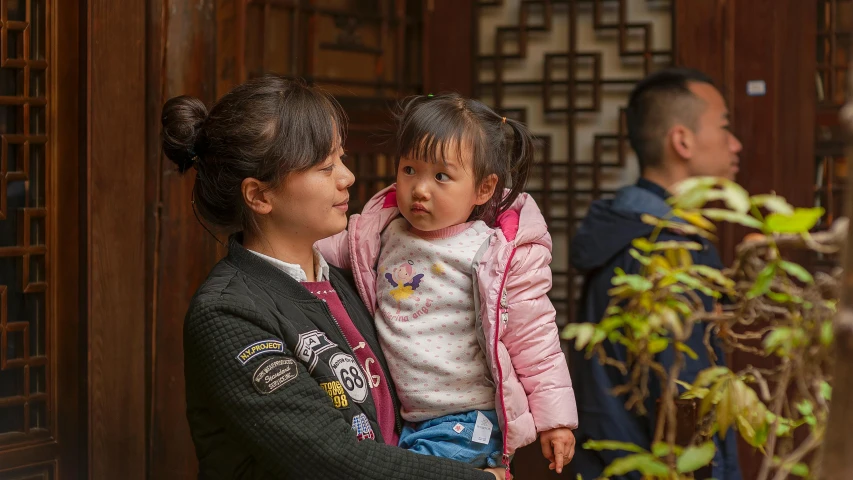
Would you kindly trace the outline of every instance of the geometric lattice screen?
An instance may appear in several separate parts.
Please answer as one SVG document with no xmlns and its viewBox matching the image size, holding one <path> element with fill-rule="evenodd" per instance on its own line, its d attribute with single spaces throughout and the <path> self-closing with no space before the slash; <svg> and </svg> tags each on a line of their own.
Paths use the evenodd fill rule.
<svg viewBox="0 0 853 480">
<path fill-rule="evenodd" d="M 0 5 L 0 445 L 22 442 L 48 435 L 50 407 L 47 313 L 46 297 L 49 260 L 47 256 L 47 161 L 48 115 L 47 111 L 48 47 L 46 40 L 48 0 L 1 0 Z"/>
<path fill-rule="evenodd" d="M 554 241 L 554 287 L 551 294 L 561 324 L 571 320 L 580 279 L 568 265 L 568 246 L 570 239 L 592 200 L 610 195 L 618 188 L 635 180 L 639 173 L 625 136 L 623 110 L 632 86 L 647 73 L 672 64 L 673 15 L 671 2 L 644 0 L 574 0 L 552 1 L 506 0 L 478 2 L 477 97 L 503 114 L 525 122 L 537 138 L 537 163 L 528 187 L 544 214 Z"/>
</svg>

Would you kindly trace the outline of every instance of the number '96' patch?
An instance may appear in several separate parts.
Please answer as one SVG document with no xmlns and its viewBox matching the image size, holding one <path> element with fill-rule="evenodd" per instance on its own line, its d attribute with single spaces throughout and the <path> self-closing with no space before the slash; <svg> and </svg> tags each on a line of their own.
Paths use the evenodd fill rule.
<svg viewBox="0 0 853 480">
<path fill-rule="evenodd" d="M 329 361 L 330 366 L 346 391 L 350 398 L 357 403 L 363 403 L 367 396 L 368 388 L 360 367 L 356 360 L 351 355 L 344 353 L 337 353 L 332 355 Z"/>
</svg>

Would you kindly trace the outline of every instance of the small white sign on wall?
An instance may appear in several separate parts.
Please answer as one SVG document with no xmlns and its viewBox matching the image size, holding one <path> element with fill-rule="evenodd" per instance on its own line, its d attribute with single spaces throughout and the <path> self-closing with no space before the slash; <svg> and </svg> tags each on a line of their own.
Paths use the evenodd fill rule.
<svg viewBox="0 0 853 480">
<path fill-rule="evenodd" d="M 766 93 L 766 84 L 764 80 L 752 80 L 747 82 L 746 89 L 748 96 L 764 96 Z"/>
</svg>

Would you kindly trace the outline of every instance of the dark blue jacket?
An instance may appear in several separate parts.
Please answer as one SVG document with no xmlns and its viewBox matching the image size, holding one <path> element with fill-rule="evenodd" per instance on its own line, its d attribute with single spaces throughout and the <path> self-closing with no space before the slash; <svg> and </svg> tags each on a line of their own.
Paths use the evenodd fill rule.
<svg viewBox="0 0 853 480">
<path fill-rule="evenodd" d="M 620 189 L 612 200 L 600 200 L 593 203 L 588 214 L 570 245 L 570 263 L 584 275 L 584 286 L 578 306 L 577 322 L 597 323 L 603 319 L 610 300 L 608 290 L 612 287 L 611 280 L 617 267 L 630 274 L 640 273 L 641 264 L 629 255 L 632 240 L 641 237 L 648 238 L 654 229 L 640 220 L 641 214 L 646 213 L 659 217 L 665 216 L 671 209 L 665 200 L 668 194 L 661 186 L 641 178 L 637 184 Z M 646 401 L 647 416 L 641 416 L 625 408 L 626 396 L 614 397 L 610 392 L 614 387 L 627 383 L 627 378 L 615 368 L 601 365 L 596 358 L 585 359 L 583 351 L 579 352 L 571 348 L 569 357 L 579 416 L 579 427 L 576 432 L 578 450 L 570 466 L 574 475 L 580 473 L 585 480 L 598 478 L 607 464 L 628 453 L 607 451 L 599 452 L 581 449 L 581 445 L 588 440 L 613 440 L 633 443 L 649 450 L 654 436 L 656 401 L 661 394 L 659 379 L 653 375 L 649 385 L 651 395 Z M 737 458 L 736 439 L 732 430 L 725 439 L 715 438 L 719 451 L 714 461 L 713 477 L 720 480 L 740 480 L 741 476 Z M 688 359 L 681 375 L 682 380 L 692 382 L 698 372 L 712 365 L 703 342 L 704 325 L 699 324 L 687 343 L 700 356 L 696 361 Z M 715 247 L 703 239 L 681 236 L 666 230 L 657 240 L 688 240 L 700 242 L 707 248 L 693 253 L 693 263 L 721 269 L 721 262 Z M 608 356 L 624 361 L 627 353 L 622 345 L 604 342 Z M 660 353 L 658 360 L 666 367 L 674 361 L 672 349 Z M 613 478 L 639 480 L 640 476 L 636 471 L 628 475 Z M 706 310 L 713 309 L 713 300 L 703 296 Z M 722 351 L 715 345 L 719 364 L 724 360 Z"/>
</svg>

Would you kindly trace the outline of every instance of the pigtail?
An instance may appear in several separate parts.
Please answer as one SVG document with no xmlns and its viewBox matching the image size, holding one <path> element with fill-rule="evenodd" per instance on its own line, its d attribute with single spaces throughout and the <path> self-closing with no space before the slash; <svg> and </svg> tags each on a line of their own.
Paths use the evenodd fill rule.
<svg viewBox="0 0 853 480">
<path fill-rule="evenodd" d="M 505 142 L 504 152 L 508 162 L 508 176 L 507 180 L 509 191 L 500 201 L 497 207 L 497 215 L 507 210 L 525 188 L 534 159 L 534 146 L 533 137 L 525 125 L 515 120 L 502 117 L 501 121 L 512 130 L 512 138 L 508 138 Z"/>
</svg>

